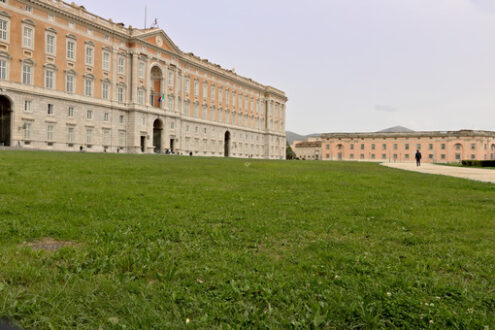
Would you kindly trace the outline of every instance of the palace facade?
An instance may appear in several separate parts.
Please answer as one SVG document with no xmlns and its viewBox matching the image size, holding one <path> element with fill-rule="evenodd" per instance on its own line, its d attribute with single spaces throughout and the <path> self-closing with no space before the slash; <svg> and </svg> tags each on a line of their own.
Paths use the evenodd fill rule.
<svg viewBox="0 0 495 330">
<path fill-rule="evenodd" d="M 0 145 L 47 150 L 113 152 L 148 153 L 168 151 L 183 154 L 281 159 L 285 158 L 285 106 L 287 99 L 285 93 L 275 88 L 258 83 L 192 54 L 182 52 L 160 28 L 139 29 L 99 17 L 86 11 L 84 7 L 57 0 L 0 0 Z"/>
<path fill-rule="evenodd" d="M 491 131 L 467 130 L 457 131 L 386 132 L 368 133 L 333 133 L 323 134 L 319 137 L 306 141 L 294 141 L 293 150 L 299 158 L 311 159 L 357 161 L 402 162 L 414 161 L 415 150 L 420 150 L 424 162 L 452 163 L 467 159 L 486 160 L 495 160 L 495 132 Z M 320 146 L 315 151 L 316 142 L 320 142 Z"/>
</svg>

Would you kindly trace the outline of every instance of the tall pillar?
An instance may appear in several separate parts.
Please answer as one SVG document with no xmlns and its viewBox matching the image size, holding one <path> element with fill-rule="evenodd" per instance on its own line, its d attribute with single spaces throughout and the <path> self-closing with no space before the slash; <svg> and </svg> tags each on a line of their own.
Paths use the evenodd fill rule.
<svg viewBox="0 0 495 330">
<path fill-rule="evenodd" d="M 138 77 L 138 70 L 139 60 L 138 62 L 139 53 L 136 51 L 132 51 L 131 54 L 131 64 L 130 77 L 131 83 L 129 88 L 131 89 L 130 93 L 131 97 L 131 103 L 137 104 L 137 99 Z"/>
</svg>

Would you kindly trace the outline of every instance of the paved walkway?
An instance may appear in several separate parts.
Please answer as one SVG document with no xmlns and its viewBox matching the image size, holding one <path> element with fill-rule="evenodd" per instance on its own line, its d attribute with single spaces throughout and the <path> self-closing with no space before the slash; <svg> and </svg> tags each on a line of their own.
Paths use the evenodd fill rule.
<svg viewBox="0 0 495 330">
<path fill-rule="evenodd" d="M 409 163 L 382 163 L 382 165 L 393 168 L 429 174 L 433 174 L 450 176 L 485 182 L 495 183 L 495 169 L 470 168 L 451 166 L 437 165 L 429 163 L 424 163 L 418 168 L 415 163 L 411 162 Z"/>
</svg>

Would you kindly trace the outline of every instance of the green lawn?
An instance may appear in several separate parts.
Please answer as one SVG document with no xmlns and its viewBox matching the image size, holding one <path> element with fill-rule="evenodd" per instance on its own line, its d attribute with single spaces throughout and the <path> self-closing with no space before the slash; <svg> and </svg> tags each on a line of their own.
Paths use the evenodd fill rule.
<svg viewBox="0 0 495 330">
<path fill-rule="evenodd" d="M 153 156 L 66 153 L 10 152 L 0 152 L 0 316 L 27 328 L 116 328 L 139 329 L 234 327 L 267 328 L 368 328 L 385 327 L 493 329 L 495 325 L 495 185 L 396 170 L 369 163 L 292 161 L 269 161 Z M 50 238 L 74 243 L 55 251 L 33 250 L 25 243 Z"/>
</svg>

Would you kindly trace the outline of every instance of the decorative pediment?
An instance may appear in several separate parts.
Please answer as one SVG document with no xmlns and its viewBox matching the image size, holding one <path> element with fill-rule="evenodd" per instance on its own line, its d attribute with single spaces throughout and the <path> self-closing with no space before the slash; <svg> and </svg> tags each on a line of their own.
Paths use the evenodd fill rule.
<svg viewBox="0 0 495 330">
<path fill-rule="evenodd" d="M 101 49 L 104 51 L 112 52 L 112 49 L 110 47 L 106 46 Z"/>
<path fill-rule="evenodd" d="M 8 12 L 4 11 L 0 11 L 0 16 L 6 17 L 7 18 L 11 18 L 11 16 Z"/>
<path fill-rule="evenodd" d="M 35 22 L 29 19 L 23 19 L 22 22 L 23 24 L 30 25 L 34 27 L 35 26 Z"/>
<path fill-rule="evenodd" d="M 50 70 L 56 71 L 58 70 L 57 66 L 51 63 L 47 63 L 43 65 L 44 68 Z"/>
<path fill-rule="evenodd" d="M 10 60 L 12 57 L 8 52 L 4 51 L 0 51 L 0 58 L 2 58 Z"/>
<path fill-rule="evenodd" d="M 68 75 L 72 75 L 76 76 L 77 74 L 77 73 L 74 69 L 71 69 L 63 71 Z"/>
<path fill-rule="evenodd" d="M 154 45 L 165 50 L 176 53 L 181 53 L 180 49 L 177 47 L 164 31 L 159 29 L 155 29 L 141 34 L 136 37 L 138 39 Z"/>
<path fill-rule="evenodd" d="M 93 47 L 96 45 L 90 40 L 87 40 L 86 42 L 85 40 L 85 44 Z"/>
<path fill-rule="evenodd" d="M 95 79 L 95 76 L 94 75 L 90 73 L 86 73 L 83 77 L 86 79 L 93 80 Z"/>
<path fill-rule="evenodd" d="M 52 33 L 57 34 L 57 30 L 52 27 L 48 28 L 46 28 L 45 31 L 48 32 Z"/>
<path fill-rule="evenodd" d="M 73 34 L 67 34 L 66 37 L 72 39 L 77 40 L 77 36 L 76 36 Z"/>
<path fill-rule="evenodd" d="M 24 64 L 30 65 L 34 65 L 35 64 L 33 60 L 28 58 L 26 59 L 21 59 L 20 62 Z"/>
<path fill-rule="evenodd" d="M 103 84 L 104 83 L 108 83 L 111 84 L 111 80 L 109 78 L 105 78 L 101 80 Z"/>
</svg>

